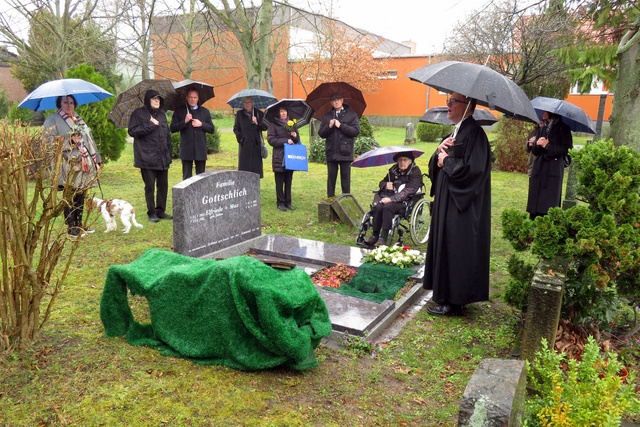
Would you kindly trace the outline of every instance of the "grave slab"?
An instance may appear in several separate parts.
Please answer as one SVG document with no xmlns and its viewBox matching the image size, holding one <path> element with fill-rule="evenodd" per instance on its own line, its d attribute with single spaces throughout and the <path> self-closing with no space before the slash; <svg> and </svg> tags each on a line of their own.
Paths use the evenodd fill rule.
<svg viewBox="0 0 640 427">
<path fill-rule="evenodd" d="M 336 213 L 342 222 L 355 228 L 359 228 L 364 215 L 364 211 L 352 194 L 342 194 L 331 202 L 331 207 Z"/>
</svg>

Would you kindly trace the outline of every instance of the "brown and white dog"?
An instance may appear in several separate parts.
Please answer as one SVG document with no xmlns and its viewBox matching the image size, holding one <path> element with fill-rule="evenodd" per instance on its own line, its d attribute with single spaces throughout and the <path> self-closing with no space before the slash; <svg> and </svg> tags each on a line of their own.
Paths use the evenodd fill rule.
<svg viewBox="0 0 640 427">
<path fill-rule="evenodd" d="M 134 207 L 129 203 L 120 199 L 103 200 L 93 197 L 91 202 L 96 209 L 100 212 L 106 223 L 107 227 L 104 233 L 117 230 L 116 216 L 119 215 L 122 223 L 125 227 L 123 231 L 125 233 L 129 233 L 132 223 L 138 228 L 143 228 L 143 226 L 136 221 Z"/>
</svg>

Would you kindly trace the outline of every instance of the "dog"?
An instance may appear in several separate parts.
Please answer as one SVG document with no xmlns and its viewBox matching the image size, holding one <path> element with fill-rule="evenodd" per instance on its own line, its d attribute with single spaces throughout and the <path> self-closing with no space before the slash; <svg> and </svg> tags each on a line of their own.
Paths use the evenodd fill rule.
<svg viewBox="0 0 640 427">
<path fill-rule="evenodd" d="M 117 230 L 116 216 L 119 215 L 122 223 L 125 227 L 123 232 L 128 234 L 133 223 L 138 229 L 144 227 L 136 221 L 134 208 L 131 204 L 124 200 L 119 199 L 103 200 L 94 197 L 91 201 L 93 205 L 100 213 L 104 219 L 107 227 L 105 233 Z"/>
</svg>

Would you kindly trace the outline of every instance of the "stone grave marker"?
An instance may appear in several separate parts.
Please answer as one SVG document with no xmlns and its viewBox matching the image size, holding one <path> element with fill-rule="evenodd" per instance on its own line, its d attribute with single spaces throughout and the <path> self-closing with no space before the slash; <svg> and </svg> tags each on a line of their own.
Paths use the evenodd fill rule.
<svg viewBox="0 0 640 427">
<path fill-rule="evenodd" d="M 251 172 L 239 171 L 221 171 L 217 172 L 206 172 L 176 184 L 172 189 L 173 205 L 173 237 L 174 251 L 184 255 L 199 257 L 261 235 L 260 180 L 259 175 Z"/>
<path fill-rule="evenodd" d="M 342 194 L 330 203 L 331 207 L 336 213 L 342 222 L 353 227 L 360 227 L 361 221 L 364 215 L 364 211 L 352 194 Z"/>
</svg>

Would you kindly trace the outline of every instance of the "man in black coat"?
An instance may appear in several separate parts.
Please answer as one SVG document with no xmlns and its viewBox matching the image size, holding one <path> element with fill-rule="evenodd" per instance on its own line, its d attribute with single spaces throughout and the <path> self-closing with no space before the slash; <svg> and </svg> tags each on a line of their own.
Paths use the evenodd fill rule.
<svg viewBox="0 0 640 427">
<path fill-rule="evenodd" d="M 168 189 L 168 172 L 169 166 L 172 161 L 171 156 L 172 147 L 170 134 L 165 113 L 161 110 L 164 100 L 156 90 L 149 90 L 145 93 L 144 106 L 134 110 L 129 121 L 128 134 L 134 138 L 134 166 L 140 169 L 145 186 L 144 190 L 148 217 L 150 222 L 158 222 L 160 218 L 172 220 L 172 216 L 165 212 Z M 157 194 L 154 201 L 154 189 L 157 185 Z"/>
<path fill-rule="evenodd" d="M 490 145 L 483 129 L 472 117 L 476 101 L 454 92 L 447 102 L 449 119 L 455 123 L 454 133 L 445 138 L 429 161 L 429 174 L 432 182 L 431 193 L 434 200 L 425 267 L 424 288 L 433 290 L 433 300 L 438 306 L 428 308 L 428 313 L 435 315 L 452 315 L 461 313 L 465 304 L 487 300 L 489 295 L 489 278 L 491 211 L 491 185 L 490 181 L 491 163 Z"/>
<path fill-rule="evenodd" d="M 206 133 L 213 133 L 215 129 L 208 109 L 199 105 L 199 95 L 197 90 L 193 89 L 187 92 L 186 105 L 179 106 L 174 112 L 170 127 L 171 133 L 180 131 L 180 145 L 179 156 L 182 162 L 183 180 L 189 179 L 192 175 L 194 161 L 195 165 L 196 174 L 202 174 L 205 170 L 207 156 Z"/>
<path fill-rule="evenodd" d="M 350 193 L 350 180 L 351 164 L 354 159 L 354 138 L 359 135 L 360 130 L 359 116 L 345 104 L 342 94 L 334 93 L 331 97 L 332 109 L 323 116 L 321 124 L 317 134 L 326 141 L 325 151 L 328 174 L 327 189 L 327 197 L 331 197 L 335 196 L 335 190 L 338 168 L 340 169 L 340 177 L 342 193 Z"/>
<path fill-rule="evenodd" d="M 253 98 L 246 96 L 243 100 L 243 108 L 237 111 L 234 124 L 233 131 L 239 144 L 238 161 L 238 170 L 253 172 L 263 177 L 263 160 L 261 152 L 263 141 L 262 131 L 267 130 L 267 124 L 263 122 L 264 113 L 253 106 Z"/>
</svg>

